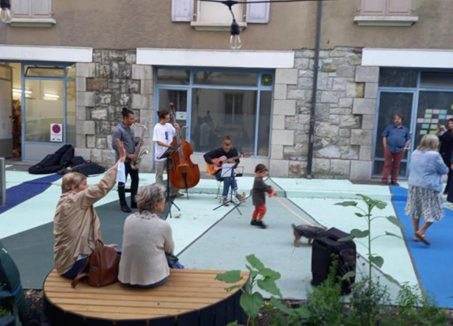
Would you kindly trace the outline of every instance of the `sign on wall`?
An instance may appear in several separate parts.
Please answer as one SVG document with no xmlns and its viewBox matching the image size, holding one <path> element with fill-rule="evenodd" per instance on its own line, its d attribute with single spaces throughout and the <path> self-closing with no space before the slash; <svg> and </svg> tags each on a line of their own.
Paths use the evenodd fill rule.
<svg viewBox="0 0 453 326">
<path fill-rule="evenodd" d="M 51 142 L 61 142 L 63 141 L 62 128 L 62 124 L 60 124 L 52 123 L 50 126 L 50 130 L 51 136 L 50 138 Z"/>
</svg>

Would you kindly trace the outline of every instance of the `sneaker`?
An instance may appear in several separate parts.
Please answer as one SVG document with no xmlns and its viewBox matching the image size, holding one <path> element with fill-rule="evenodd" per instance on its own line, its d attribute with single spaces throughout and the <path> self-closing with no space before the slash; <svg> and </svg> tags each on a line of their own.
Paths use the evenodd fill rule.
<svg viewBox="0 0 453 326">
<path fill-rule="evenodd" d="M 268 226 L 261 221 L 257 221 L 257 226 L 258 226 L 263 229 L 266 229 L 267 227 Z"/>
<path fill-rule="evenodd" d="M 391 184 L 391 185 L 395 186 L 399 186 L 399 185 L 396 181 L 392 181 Z"/>
<path fill-rule="evenodd" d="M 381 181 L 382 184 L 387 185 L 388 183 L 388 181 L 384 179 Z"/>
<path fill-rule="evenodd" d="M 131 212 L 131 208 L 126 204 L 122 205 L 121 206 L 121 211 L 126 213 L 130 213 Z"/>
<path fill-rule="evenodd" d="M 222 200 L 222 205 L 227 206 L 229 206 L 229 202 L 228 198 L 224 197 Z"/>
<path fill-rule="evenodd" d="M 236 194 L 235 196 L 237 200 L 241 203 L 244 203 L 246 201 L 245 197 L 239 194 Z"/>
<path fill-rule="evenodd" d="M 255 220 L 251 220 L 250 225 L 255 226 L 259 226 L 259 222 Z"/>
</svg>

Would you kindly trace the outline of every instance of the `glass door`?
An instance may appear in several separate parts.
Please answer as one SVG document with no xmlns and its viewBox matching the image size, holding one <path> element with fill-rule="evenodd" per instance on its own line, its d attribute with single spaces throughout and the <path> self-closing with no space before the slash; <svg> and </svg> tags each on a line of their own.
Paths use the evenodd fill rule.
<svg viewBox="0 0 453 326">
<path fill-rule="evenodd" d="M 11 157 L 13 153 L 13 140 L 12 117 L 13 106 L 12 97 L 12 71 L 10 67 L 6 66 L 0 65 L 0 157 Z"/>
<path fill-rule="evenodd" d="M 399 92 L 381 91 L 379 99 L 379 109 L 377 125 L 377 133 L 375 139 L 375 147 L 374 156 L 373 175 L 382 175 L 384 163 L 384 153 L 382 137 L 382 133 L 386 127 L 393 124 L 394 116 L 396 114 L 402 115 L 404 118 L 403 125 L 411 130 L 413 101 L 414 100 L 415 92 Z M 408 176 L 408 168 L 410 157 L 408 160 L 408 154 L 412 151 L 407 151 L 401 162 L 399 173 L 400 176 Z M 413 139 L 411 139 L 411 149 L 413 146 Z M 410 138 L 413 138 L 412 133 Z"/>
</svg>

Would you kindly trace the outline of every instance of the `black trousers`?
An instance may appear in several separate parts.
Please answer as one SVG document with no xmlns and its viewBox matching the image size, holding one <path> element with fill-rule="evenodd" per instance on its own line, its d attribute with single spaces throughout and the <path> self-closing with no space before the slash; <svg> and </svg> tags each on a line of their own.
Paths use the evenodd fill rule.
<svg viewBox="0 0 453 326">
<path fill-rule="evenodd" d="M 135 170 L 131 168 L 130 162 L 125 162 L 125 167 L 126 181 L 129 174 L 131 178 L 131 205 L 135 205 L 135 197 L 138 191 L 139 179 L 139 170 Z M 118 183 L 118 191 L 120 203 L 120 205 L 125 205 L 127 204 L 126 200 L 125 189 L 125 183 L 119 182 Z"/>
</svg>

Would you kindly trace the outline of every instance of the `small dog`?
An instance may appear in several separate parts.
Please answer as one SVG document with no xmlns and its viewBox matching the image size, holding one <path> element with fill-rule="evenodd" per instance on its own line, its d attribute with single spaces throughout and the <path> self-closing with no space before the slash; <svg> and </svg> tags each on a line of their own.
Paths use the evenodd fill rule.
<svg viewBox="0 0 453 326">
<path fill-rule="evenodd" d="M 304 237 L 308 239 L 308 244 L 311 245 L 313 240 L 314 239 L 325 236 L 326 232 L 326 228 L 322 227 L 306 225 L 301 225 L 295 226 L 297 225 L 292 224 L 293 232 L 295 238 L 294 243 L 295 248 L 300 246 L 300 241 L 301 237 Z"/>
</svg>

